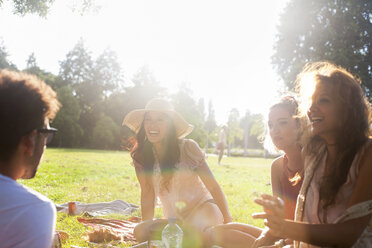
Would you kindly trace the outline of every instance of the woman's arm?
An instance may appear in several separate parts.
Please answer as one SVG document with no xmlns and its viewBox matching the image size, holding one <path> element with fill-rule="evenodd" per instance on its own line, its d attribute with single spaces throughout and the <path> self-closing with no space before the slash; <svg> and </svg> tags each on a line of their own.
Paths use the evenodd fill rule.
<svg viewBox="0 0 372 248">
<path fill-rule="evenodd" d="M 274 196 L 272 199 L 260 199 L 255 201 L 264 207 L 266 213 L 260 214 L 256 214 L 254 218 L 261 218 L 265 219 L 265 223 L 276 236 L 282 236 L 293 239 L 316 245 L 327 246 L 348 247 L 355 243 L 371 220 L 372 214 L 340 223 L 334 224 L 310 224 L 285 220 L 279 217 L 275 214 L 277 206 Z M 372 199 L 372 182 L 371 178 L 372 172 L 372 145 L 365 152 L 359 167 L 358 177 L 350 199 L 347 205 L 347 208 L 359 203 L 367 201 Z"/>
<path fill-rule="evenodd" d="M 354 244 L 361 234 L 369 222 L 372 215 L 371 215 L 347 221 L 342 223 L 332 224 L 310 224 L 306 223 L 294 222 L 289 220 L 285 220 L 278 230 L 281 230 L 282 236 L 307 243 L 320 246 L 350 247 Z M 276 225 L 280 223 L 278 222 L 274 224 L 274 220 L 269 220 L 265 223 L 270 229 Z"/>
<path fill-rule="evenodd" d="M 282 192 L 281 181 L 280 181 L 282 173 L 283 173 L 283 157 L 281 156 L 273 161 L 271 167 L 271 177 L 272 193 L 274 196 L 278 196 L 282 198 Z"/>
<path fill-rule="evenodd" d="M 363 157 L 361 159 L 361 163 L 359 169 L 357 180 L 351 196 L 347 205 L 347 207 L 350 207 L 358 203 L 370 200 L 372 199 L 372 177 L 371 179 L 372 173 L 372 145 L 370 145 L 366 150 Z"/>
<path fill-rule="evenodd" d="M 283 198 L 282 197 L 281 176 L 283 172 L 283 156 L 280 156 L 273 161 L 271 165 L 271 178 L 272 194 L 275 196 Z M 270 233 L 270 229 L 266 227 L 262 232 L 260 236 L 257 238 L 252 246 L 252 248 L 260 247 L 266 245 L 272 244 L 277 240 L 280 238 L 274 236 Z"/>
<path fill-rule="evenodd" d="M 254 214 L 253 218 L 261 218 L 265 219 L 264 224 L 269 228 L 271 233 L 276 236 L 289 238 L 293 240 L 301 241 L 307 243 L 320 246 L 345 247 L 349 247 L 356 242 L 366 226 L 369 222 L 372 215 L 366 216 L 336 224 L 312 224 L 287 220 L 278 216 L 275 210 L 271 209 L 270 205 L 273 205 L 273 201 L 262 204 L 261 203 L 266 200 L 259 200 L 261 205 L 265 205 L 265 208 L 270 210 L 273 214 L 264 213 Z"/>
<path fill-rule="evenodd" d="M 142 219 L 143 221 L 152 219 L 154 217 L 155 199 L 155 193 L 152 181 L 152 179 L 151 175 L 147 175 L 143 169 L 136 167 L 136 175 L 140 185 L 141 189 L 141 209 Z"/>
<path fill-rule="evenodd" d="M 349 247 L 354 244 L 368 224 L 372 216 L 372 214 L 340 223 L 334 224 L 312 224 L 287 220 L 280 216 L 280 210 L 277 198 L 265 195 L 264 198 L 254 200 L 265 208 L 265 213 L 255 214 L 253 218 L 261 218 L 265 219 L 265 225 L 269 228 L 271 233 L 276 236 L 288 238 L 308 243 L 315 245 L 324 246 Z"/>
<path fill-rule="evenodd" d="M 232 221 L 231 215 L 230 215 L 226 199 L 224 193 L 215 179 L 207 164 L 205 160 L 197 167 L 196 171 L 199 176 L 204 184 L 211 194 L 216 203 L 224 217 L 224 223 L 228 223 Z"/>
</svg>

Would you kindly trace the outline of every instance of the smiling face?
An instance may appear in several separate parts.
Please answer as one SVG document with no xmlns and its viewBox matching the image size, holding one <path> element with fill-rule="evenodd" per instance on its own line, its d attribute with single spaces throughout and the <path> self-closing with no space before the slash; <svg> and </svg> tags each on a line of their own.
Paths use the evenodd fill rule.
<svg viewBox="0 0 372 248">
<path fill-rule="evenodd" d="M 292 146 L 296 145 L 298 137 L 299 131 L 299 123 L 290 114 L 285 108 L 278 106 L 270 109 L 268 124 L 270 136 L 275 146 L 280 150 L 284 151 Z"/>
<path fill-rule="evenodd" d="M 164 139 L 167 133 L 169 123 L 169 119 L 167 115 L 161 112 L 154 111 L 150 111 L 145 114 L 144 121 L 144 127 L 146 135 L 147 138 L 150 143 L 155 144 L 160 144 Z"/>
<path fill-rule="evenodd" d="M 339 115 L 339 105 L 332 86 L 329 84 L 318 83 L 316 88 L 312 96 L 311 101 L 311 105 L 307 113 L 312 126 L 312 131 L 314 135 L 318 135 L 324 139 L 330 144 L 336 143 L 335 142 L 336 133 L 341 125 Z"/>
</svg>

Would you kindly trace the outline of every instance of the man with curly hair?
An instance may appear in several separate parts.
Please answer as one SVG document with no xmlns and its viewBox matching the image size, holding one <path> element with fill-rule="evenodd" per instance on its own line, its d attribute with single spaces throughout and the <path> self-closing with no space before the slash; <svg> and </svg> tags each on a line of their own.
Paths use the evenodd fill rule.
<svg viewBox="0 0 372 248">
<path fill-rule="evenodd" d="M 35 176 L 46 146 L 57 130 L 49 126 L 49 119 L 53 119 L 60 108 L 60 104 L 53 89 L 35 76 L 17 72 L 2 70 L 0 74 L 0 247 L 36 247 L 40 248 L 51 247 L 56 221 L 56 212 L 54 204 L 48 198 L 37 192 L 16 182 L 19 178 L 30 179 Z"/>
</svg>

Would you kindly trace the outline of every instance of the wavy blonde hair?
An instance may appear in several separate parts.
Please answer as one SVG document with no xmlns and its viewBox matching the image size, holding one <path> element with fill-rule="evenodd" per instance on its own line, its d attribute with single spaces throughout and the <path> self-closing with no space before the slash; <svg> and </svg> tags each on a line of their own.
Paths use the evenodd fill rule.
<svg viewBox="0 0 372 248">
<path fill-rule="evenodd" d="M 298 146 L 302 147 L 302 137 L 304 133 L 306 125 L 306 120 L 303 116 L 299 115 L 299 108 L 298 102 L 295 97 L 289 94 L 285 96 L 284 96 L 276 103 L 271 106 L 269 110 L 270 112 L 274 109 L 276 108 L 280 108 L 286 110 L 289 114 L 296 122 L 299 128 L 299 131 L 297 135 L 297 139 L 296 142 Z M 303 176 L 303 172 L 302 171 L 300 172 L 296 172 L 296 173 L 292 178 L 288 178 L 289 180 L 293 186 L 297 185 L 301 180 Z M 268 131 L 267 134 L 268 132 L 267 138 L 272 142 Z"/>
</svg>

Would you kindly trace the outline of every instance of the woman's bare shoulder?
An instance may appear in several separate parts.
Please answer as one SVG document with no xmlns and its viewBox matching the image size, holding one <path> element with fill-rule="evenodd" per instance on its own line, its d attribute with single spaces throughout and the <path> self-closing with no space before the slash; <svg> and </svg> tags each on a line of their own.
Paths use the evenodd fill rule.
<svg viewBox="0 0 372 248">
<path fill-rule="evenodd" d="M 353 192 L 349 201 L 348 206 L 351 206 L 364 201 L 371 200 L 372 198 L 372 191 L 370 190 L 372 187 L 372 182 L 371 178 L 372 172 L 372 144 L 371 140 L 369 140 L 366 149 L 363 154 L 360 161 L 358 174 Z"/>
<path fill-rule="evenodd" d="M 277 171 L 282 171 L 284 160 L 284 155 L 281 156 L 274 159 L 271 165 L 271 170 L 274 171 L 272 170 Z"/>
</svg>

